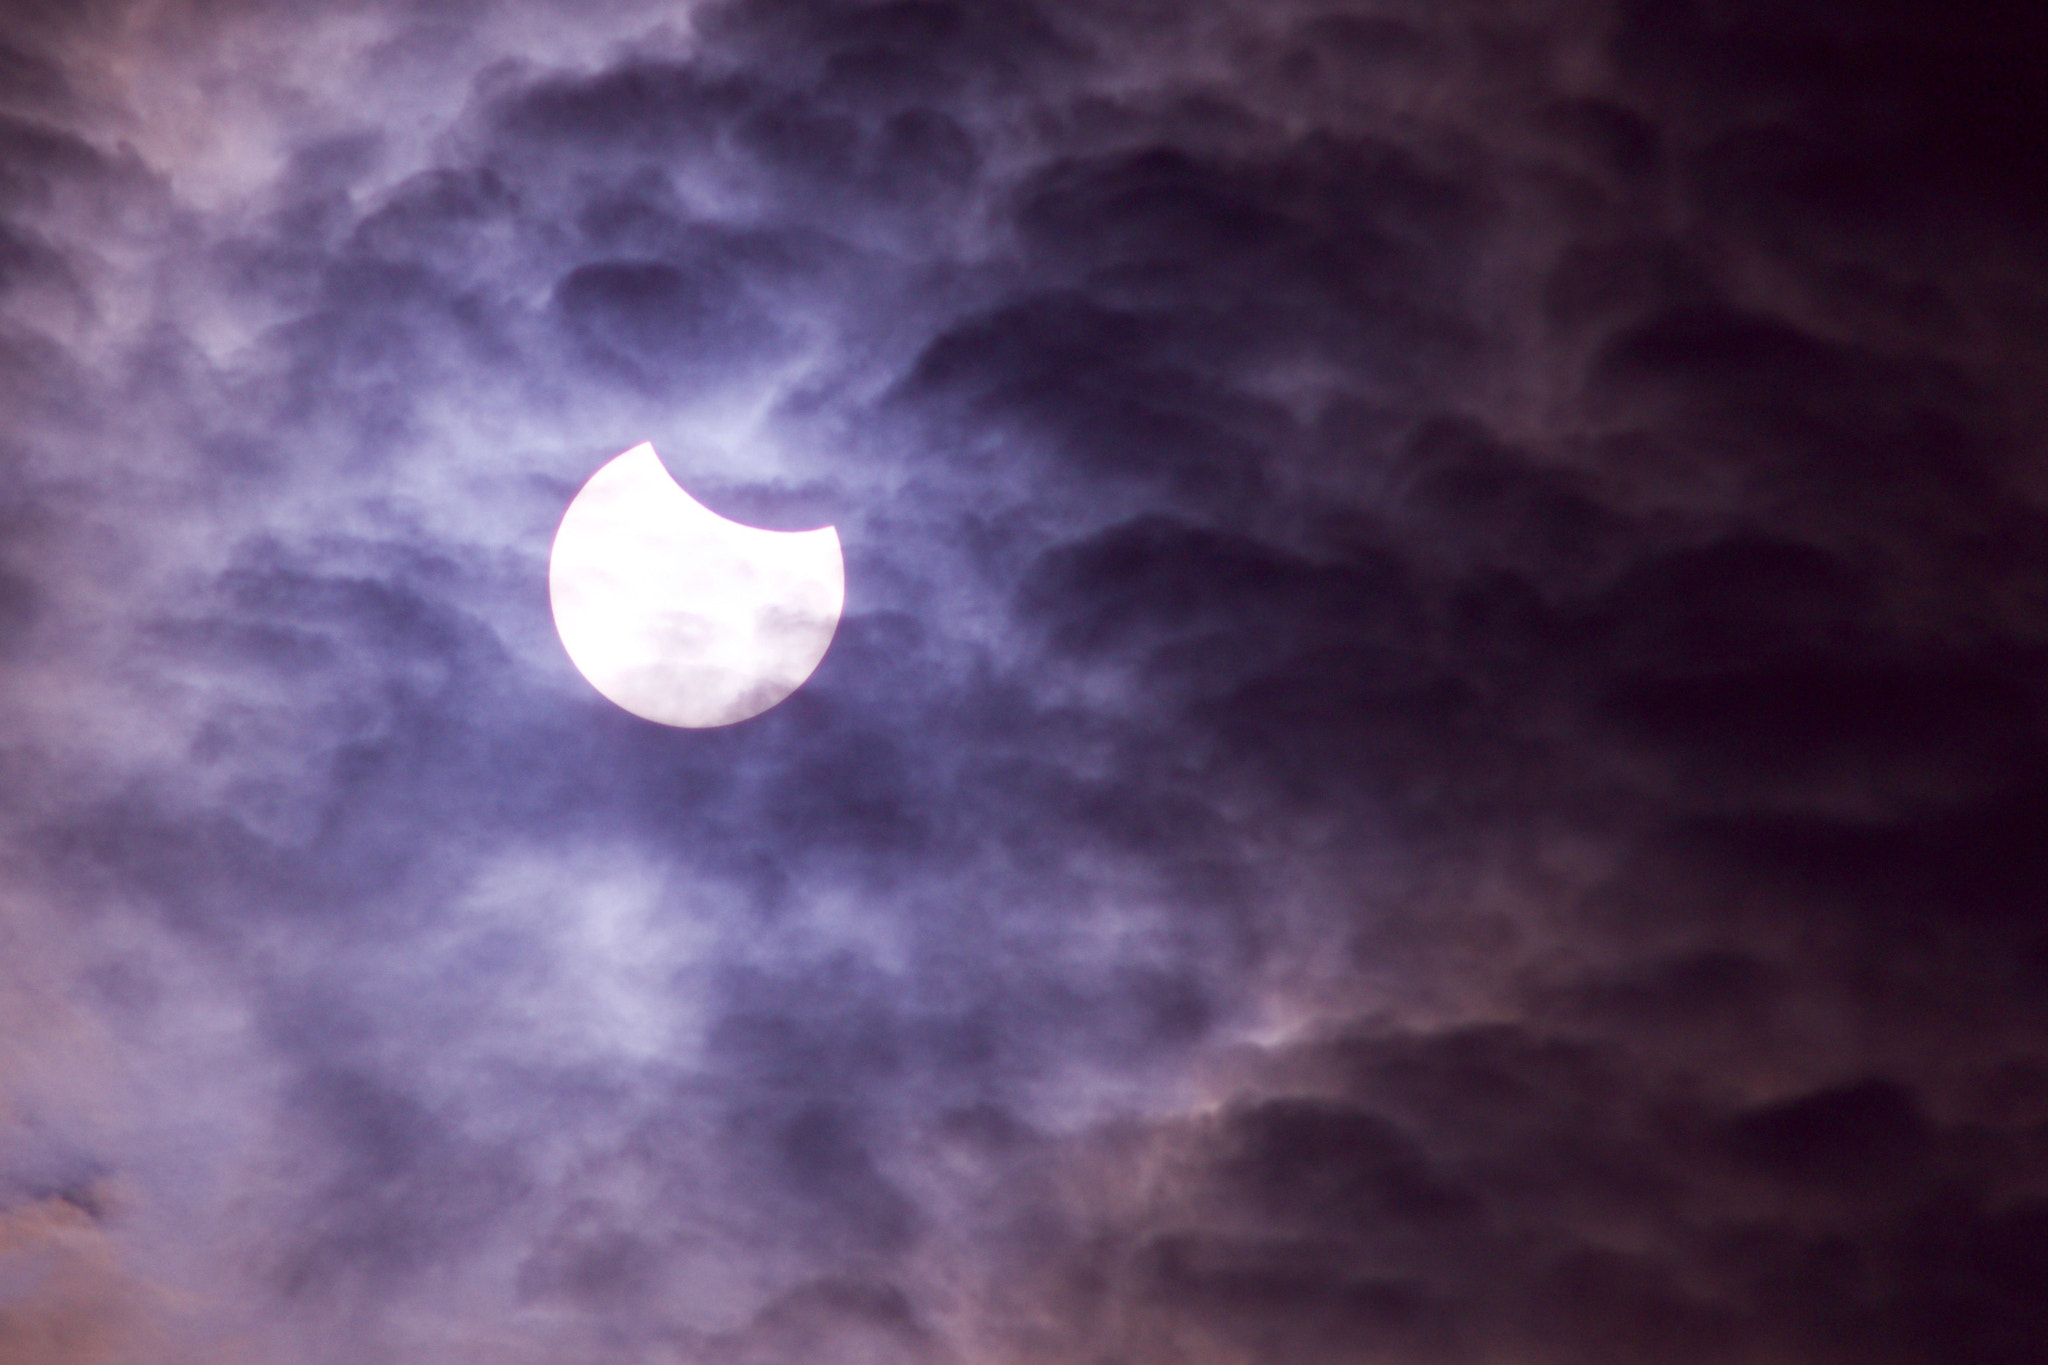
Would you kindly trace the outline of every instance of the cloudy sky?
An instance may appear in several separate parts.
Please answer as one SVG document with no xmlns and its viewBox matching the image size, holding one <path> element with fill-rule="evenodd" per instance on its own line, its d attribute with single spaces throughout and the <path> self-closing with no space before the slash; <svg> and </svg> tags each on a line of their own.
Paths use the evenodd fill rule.
<svg viewBox="0 0 2048 1365">
<path fill-rule="evenodd" d="M 2048 17 L 1991 3 L 1888 0 L 341 0 L 14 0 L 0 30 L 0 1359 L 14 1365 L 2024 1365 L 2048 1351 Z M 848 610 L 822 667 L 779 708 L 724 730 L 665 729 L 612 707 L 568 663 L 548 614 L 549 539 L 581 481 L 640 440 L 714 511 L 769 529 L 839 528 Z"/>
</svg>

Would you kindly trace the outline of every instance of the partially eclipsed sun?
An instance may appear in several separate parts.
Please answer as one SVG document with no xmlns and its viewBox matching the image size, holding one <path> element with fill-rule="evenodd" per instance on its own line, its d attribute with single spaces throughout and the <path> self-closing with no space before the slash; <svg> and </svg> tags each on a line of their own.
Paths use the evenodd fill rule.
<svg viewBox="0 0 2048 1365">
<path fill-rule="evenodd" d="M 720 727 L 753 717 L 782 701 L 813 673 L 835 634 L 844 604 L 844 560 L 835 528 L 786 533 L 743 526 L 704 508 L 671 478 L 650 444 L 643 443 L 616 457 L 594 473 L 568 506 L 554 541 L 548 578 L 556 630 L 573 664 L 600 694 L 636 716 L 672 727 Z"/>
</svg>

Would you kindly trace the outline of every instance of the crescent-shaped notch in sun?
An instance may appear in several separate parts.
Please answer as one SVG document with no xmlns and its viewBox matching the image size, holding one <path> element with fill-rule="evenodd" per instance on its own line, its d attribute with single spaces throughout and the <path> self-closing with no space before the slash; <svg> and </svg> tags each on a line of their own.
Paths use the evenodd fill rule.
<svg viewBox="0 0 2048 1365">
<path fill-rule="evenodd" d="M 844 606 L 844 562 L 835 527 L 796 532 L 765 530 L 734 523 L 698 503 L 670 476 L 650 444 L 641 443 L 608 462 L 590 477 L 566 509 L 551 550 L 549 581 L 554 623 L 572 663 L 599 693 L 635 716 L 669 726 L 703 728 L 734 724 L 764 712 L 794 692 L 817 668 L 835 633 Z"/>
</svg>

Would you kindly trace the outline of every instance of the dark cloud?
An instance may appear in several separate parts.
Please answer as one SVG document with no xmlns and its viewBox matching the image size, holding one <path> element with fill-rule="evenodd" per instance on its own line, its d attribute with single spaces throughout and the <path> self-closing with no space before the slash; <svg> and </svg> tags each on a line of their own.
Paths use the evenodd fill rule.
<svg viewBox="0 0 2048 1365">
<path fill-rule="evenodd" d="M 1998 7 L 1639 5 L 721 3 L 681 12 L 611 5 L 107 6 L 0 20 L 1 838 L 10 896 L 0 986 L 0 1354 L 11 1360 L 1227 1361 L 2028 1362 L 2044 1356 L 2044 753 L 2039 24 Z M 585 688 L 555 642 L 544 583 L 549 535 L 582 478 L 642 438 L 707 506 L 763 527 L 839 526 L 849 611 L 812 681 L 754 722 L 704 733 L 647 726 Z"/>
<path fill-rule="evenodd" d="M 1776 1353 L 1803 1359 L 2023 1359 L 2041 1345 L 2031 1301 L 2039 1269 L 2028 1233 L 2037 1211 L 1989 1202 L 1971 1176 L 2015 1135 L 1930 1122 L 1912 1090 L 1883 1080 L 1854 1081 L 1739 1110 L 1620 1070 L 1602 1047 L 1543 1041 L 1516 1027 L 1484 1027 L 1423 1036 L 1358 1035 L 1263 1058 L 1258 1069 L 1285 1086 L 1285 1096 L 1244 1101 L 1107 1158 L 1106 1189 L 1150 1166 L 1172 1173 L 1131 1184 L 1094 1223 L 1090 1240 L 1100 1271 L 1067 1291 L 1068 1352 L 1147 1348 L 1168 1340 L 1194 1351 L 1279 1352 L 1338 1360 L 1367 1347 L 1414 1359 L 1464 1359 L 1503 1345 L 1537 1360 L 1741 1359 Z M 1934 1271 L 1929 1256 L 1958 1256 L 1954 1270 Z"/>
<path fill-rule="evenodd" d="M 1795 235 L 1813 229 L 1856 239 L 1873 232 L 1896 233 L 1936 249 L 1945 230 L 1974 222 L 2035 234 L 2043 206 L 2025 169 L 2042 156 L 2038 115 L 2048 97 L 2033 59 L 2047 37 L 2037 16 L 1983 3 L 1963 5 L 1936 26 L 1905 4 L 1820 3 L 1786 14 L 1763 5 L 1626 6 L 1616 45 L 1629 66 L 1667 91 L 1715 109 L 1701 156 L 1704 183 L 1777 218 Z"/>
<path fill-rule="evenodd" d="M 595 365 L 611 368 L 658 392 L 687 376 L 709 356 L 720 368 L 752 353 L 769 349 L 775 341 L 771 323 L 733 294 L 732 282 L 714 264 L 693 275 L 660 260 L 603 261 L 576 267 L 557 284 L 553 300 L 569 331 L 589 350 Z"/>
</svg>

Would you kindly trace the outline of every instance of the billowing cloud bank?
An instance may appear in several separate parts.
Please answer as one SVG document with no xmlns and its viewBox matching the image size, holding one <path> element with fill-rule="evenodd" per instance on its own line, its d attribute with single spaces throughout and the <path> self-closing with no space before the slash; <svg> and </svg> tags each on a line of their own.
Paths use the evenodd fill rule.
<svg viewBox="0 0 2048 1365">
<path fill-rule="evenodd" d="M 796 4 L 477 4 L 93 4 L 58 18 L 24 5 L 0 29 L 0 886 L 0 1358 L 10 1362 L 770 1362 L 2011 1363 L 2048 1357 L 2048 822 L 2044 20 L 1890 2 Z M 757 526 L 837 525 L 848 552 L 848 617 L 814 680 L 776 711 L 729 731 L 661 731 L 590 694 L 551 633 L 544 556 L 562 505 L 597 464 L 644 438 L 707 505 Z"/>
</svg>

